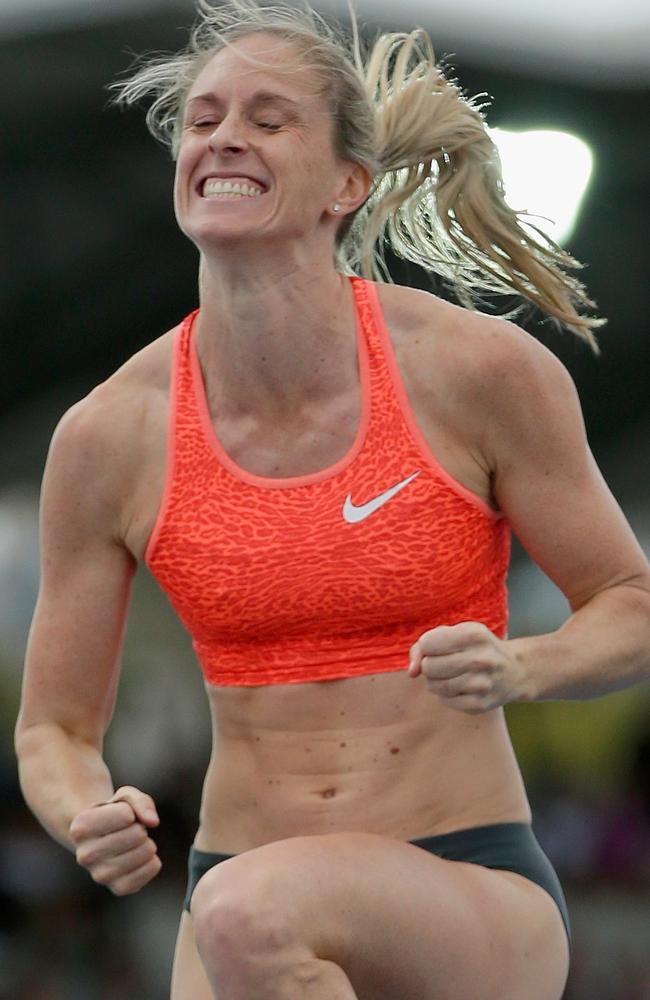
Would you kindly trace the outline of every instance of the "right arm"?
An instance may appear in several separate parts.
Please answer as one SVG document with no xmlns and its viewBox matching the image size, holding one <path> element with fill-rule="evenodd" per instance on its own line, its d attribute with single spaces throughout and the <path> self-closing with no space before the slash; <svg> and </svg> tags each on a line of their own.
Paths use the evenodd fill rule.
<svg viewBox="0 0 650 1000">
<path fill-rule="evenodd" d="M 118 892 L 135 890 L 155 875 L 161 866 L 144 824 L 156 826 L 155 808 L 149 797 L 129 787 L 116 793 L 102 754 L 103 740 L 114 710 L 128 608 L 137 564 L 120 539 L 125 452 L 115 444 L 116 403 L 114 390 L 103 384 L 65 414 L 53 435 L 43 478 L 40 511 L 41 578 L 39 592 L 28 641 L 20 711 L 15 736 L 21 786 L 27 804 L 47 831 L 91 871 L 94 878 Z M 115 868 L 115 853 L 129 852 L 143 879 L 124 880 L 126 869 Z M 154 818 L 147 822 L 146 810 L 153 809 Z"/>
</svg>

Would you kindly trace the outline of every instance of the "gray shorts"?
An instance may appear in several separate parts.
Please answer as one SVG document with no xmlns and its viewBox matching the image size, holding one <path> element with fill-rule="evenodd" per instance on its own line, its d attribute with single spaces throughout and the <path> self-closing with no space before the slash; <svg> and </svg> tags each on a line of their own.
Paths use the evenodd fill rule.
<svg viewBox="0 0 650 1000">
<path fill-rule="evenodd" d="M 447 860 L 470 862 L 489 868 L 515 872 L 538 884 L 550 894 L 559 909 L 571 944 L 570 924 L 566 902 L 562 888 L 554 868 L 540 846 L 530 825 L 522 823 L 502 823 L 464 829 L 445 834 L 408 841 Z M 187 888 L 183 908 L 189 912 L 192 893 L 200 878 L 210 869 L 234 855 L 205 852 L 192 847 L 189 855 Z"/>
</svg>

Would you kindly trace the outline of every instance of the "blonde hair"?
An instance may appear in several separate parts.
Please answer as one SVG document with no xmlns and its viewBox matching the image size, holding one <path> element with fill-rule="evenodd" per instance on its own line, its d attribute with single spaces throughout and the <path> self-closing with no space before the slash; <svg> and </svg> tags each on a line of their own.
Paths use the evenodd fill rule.
<svg viewBox="0 0 650 1000">
<path fill-rule="evenodd" d="M 336 266 L 344 273 L 358 273 L 373 280 L 393 282 L 384 256 L 387 244 L 395 254 L 450 282 L 463 306 L 474 310 L 476 293 L 518 294 L 547 314 L 558 327 L 566 326 L 598 350 L 593 331 L 607 320 L 578 313 L 578 307 L 596 307 L 582 284 L 565 270 L 583 266 L 533 223 L 522 220 L 531 213 L 513 210 L 506 202 L 499 153 L 486 128 L 483 105 L 465 95 L 437 64 L 431 40 L 424 30 L 380 34 L 369 48 L 363 47 L 351 2 L 352 38 L 346 37 L 341 28 L 330 25 L 306 3 L 303 11 L 286 4 L 263 5 L 257 0 L 226 0 L 217 6 L 212 0 L 197 0 L 198 18 L 185 49 L 172 56 L 145 57 L 126 80 L 109 85 L 116 93 L 115 103 L 128 104 L 153 96 L 146 118 L 151 133 L 178 154 L 185 100 L 194 81 L 216 52 L 251 33 L 272 33 L 295 45 L 302 55 L 295 65 L 282 69 L 287 73 L 306 67 L 313 71 L 333 117 L 336 155 L 363 166 L 373 178 L 369 196 L 361 208 L 341 222 L 336 238 Z M 521 305 L 506 315 L 513 318 L 526 306 Z M 257 66 L 266 64 L 245 55 Z"/>
</svg>

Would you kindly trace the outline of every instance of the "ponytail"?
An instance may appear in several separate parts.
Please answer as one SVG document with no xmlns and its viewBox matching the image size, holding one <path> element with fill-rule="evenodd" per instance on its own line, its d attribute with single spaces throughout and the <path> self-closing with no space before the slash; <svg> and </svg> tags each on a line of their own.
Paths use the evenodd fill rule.
<svg viewBox="0 0 650 1000">
<path fill-rule="evenodd" d="M 450 280 L 462 305 L 474 309 L 474 292 L 518 293 L 554 319 L 558 326 L 565 325 L 598 350 L 593 331 L 607 320 L 578 314 L 577 307 L 596 307 L 581 283 L 564 271 L 583 266 L 533 223 L 520 221 L 529 213 L 514 211 L 506 202 L 499 153 L 487 130 L 480 103 L 464 97 L 454 82 L 446 79 L 436 62 L 430 39 L 421 28 L 407 34 L 385 34 L 378 38 L 364 67 L 355 26 L 355 59 L 369 100 L 375 109 L 375 150 L 381 166 L 365 205 L 359 210 L 339 246 L 338 259 L 344 268 L 360 269 L 366 277 L 391 282 L 383 250 L 387 244 L 396 255 Z M 522 305 L 508 315 L 520 313 Z"/>
</svg>

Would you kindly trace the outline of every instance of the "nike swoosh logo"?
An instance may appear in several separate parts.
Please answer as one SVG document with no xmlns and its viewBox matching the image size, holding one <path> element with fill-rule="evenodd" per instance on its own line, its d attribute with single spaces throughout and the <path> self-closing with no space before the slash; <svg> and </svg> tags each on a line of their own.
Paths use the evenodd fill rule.
<svg viewBox="0 0 650 1000">
<path fill-rule="evenodd" d="M 380 495 L 366 503 L 360 506 L 354 506 L 350 493 L 346 499 L 343 510 L 343 516 L 346 522 L 350 524 L 357 524 L 368 518 L 388 502 L 411 483 L 420 474 L 419 470 L 398 484 L 390 488 Z"/>
</svg>

